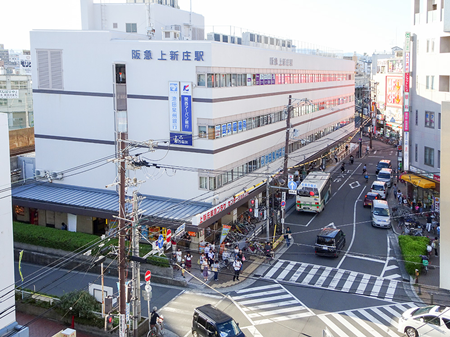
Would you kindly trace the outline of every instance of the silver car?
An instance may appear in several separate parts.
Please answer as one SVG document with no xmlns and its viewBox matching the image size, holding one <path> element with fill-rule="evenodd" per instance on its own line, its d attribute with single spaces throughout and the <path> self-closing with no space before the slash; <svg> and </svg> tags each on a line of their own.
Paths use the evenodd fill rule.
<svg viewBox="0 0 450 337">
<path fill-rule="evenodd" d="M 399 319 L 398 330 L 401 333 L 405 333 L 409 337 L 420 337 L 418 336 L 437 337 L 450 336 L 450 308 L 443 306 L 426 306 L 424 307 L 418 307 L 412 308 L 404 312 Z"/>
<path fill-rule="evenodd" d="M 393 170 L 388 168 L 383 168 L 378 172 L 377 179 L 378 181 L 382 181 L 386 183 L 389 188 L 392 186 L 394 177 L 393 172 Z"/>
</svg>

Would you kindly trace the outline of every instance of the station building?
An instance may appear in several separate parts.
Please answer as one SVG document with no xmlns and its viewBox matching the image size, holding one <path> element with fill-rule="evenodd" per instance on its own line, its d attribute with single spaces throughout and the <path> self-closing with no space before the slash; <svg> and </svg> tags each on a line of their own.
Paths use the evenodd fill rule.
<svg viewBox="0 0 450 337">
<path fill-rule="evenodd" d="M 130 148 L 130 155 L 147 164 L 140 170 L 128 171 L 127 177 L 145 181 L 138 189 L 146 198 L 141 205 L 151 233 L 153 227 L 175 227 L 184 222 L 195 240 L 205 240 L 205 228 L 220 231 L 222 225 L 235 219 L 246 209 L 249 198 L 262 198 L 266 178 L 282 169 L 285 151 L 286 121 L 288 110 L 291 114 L 288 166 L 296 165 L 333 148 L 343 139 L 348 139 L 354 129 L 354 62 L 340 58 L 335 54 L 315 55 L 300 53 L 293 41 L 245 31 L 239 36 L 205 32 L 204 21 L 201 15 L 180 10 L 174 6 L 151 3 L 101 4 L 81 0 L 82 31 L 37 30 L 31 31 L 31 51 L 33 66 L 33 84 L 36 154 L 36 182 L 32 188 L 26 185 L 14 188 L 13 203 L 24 215 L 18 219 L 58 228 L 65 222 L 70 230 L 97 233 L 105 232 L 109 221 L 118 210 L 117 191 L 106 187 L 117 180 L 117 166 L 107 160 L 115 157 L 117 150 L 117 134 L 124 127 L 129 140 L 140 142 L 151 140 L 158 143 L 151 152 L 142 142 Z"/>
</svg>

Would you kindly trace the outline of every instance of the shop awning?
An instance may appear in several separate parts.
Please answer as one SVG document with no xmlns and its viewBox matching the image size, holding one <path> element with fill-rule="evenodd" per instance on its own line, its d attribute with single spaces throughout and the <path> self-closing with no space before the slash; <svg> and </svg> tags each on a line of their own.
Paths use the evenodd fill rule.
<svg viewBox="0 0 450 337">
<path fill-rule="evenodd" d="M 434 182 L 422 177 L 412 174 L 401 174 L 401 179 L 414 185 L 424 188 L 428 189 L 431 188 L 435 188 L 435 184 Z"/>
</svg>

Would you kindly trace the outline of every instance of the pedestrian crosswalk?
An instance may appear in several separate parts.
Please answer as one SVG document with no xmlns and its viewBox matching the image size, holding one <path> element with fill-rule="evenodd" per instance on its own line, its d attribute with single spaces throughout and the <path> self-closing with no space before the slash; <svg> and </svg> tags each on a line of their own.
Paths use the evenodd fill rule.
<svg viewBox="0 0 450 337">
<path fill-rule="evenodd" d="M 380 298 L 385 300 L 392 301 L 396 295 L 403 294 L 403 285 L 400 279 L 400 275 L 394 274 L 391 276 L 381 277 L 343 269 L 284 260 L 279 260 L 262 276 L 265 278 L 285 282 L 300 284 L 313 287 L 357 294 Z"/>
<path fill-rule="evenodd" d="M 257 325 L 283 321 L 311 316 L 314 314 L 309 309 L 280 284 L 275 283 L 268 285 L 260 286 L 239 290 L 232 298 L 241 308 L 245 312 L 247 317 L 252 320 L 252 325 Z"/>
<path fill-rule="evenodd" d="M 397 331 L 399 318 L 404 311 L 414 306 L 414 303 L 399 303 L 390 305 L 372 307 L 318 315 L 317 317 L 326 325 L 331 332 L 333 336 L 345 337 L 364 336 L 372 336 L 379 337 L 390 336 L 394 337 L 403 336 L 403 334 Z"/>
</svg>

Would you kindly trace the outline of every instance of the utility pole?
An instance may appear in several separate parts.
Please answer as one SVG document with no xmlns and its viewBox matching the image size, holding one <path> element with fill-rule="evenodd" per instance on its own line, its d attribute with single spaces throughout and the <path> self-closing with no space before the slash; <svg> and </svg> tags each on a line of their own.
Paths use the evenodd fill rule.
<svg viewBox="0 0 450 337">
<path fill-rule="evenodd" d="M 125 320 L 126 312 L 125 273 L 126 269 L 125 264 L 125 192 L 125 178 L 126 162 L 125 164 L 126 156 L 125 152 L 126 144 L 126 133 L 120 132 L 118 136 L 119 148 L 119 218 L 118 228 L 119 244 L 118 251 L 119 264 L 118 268 L 119 276 L 119 335 L 122 336 L 122 331 L 126 329 L 123 325 L 126 324 Z"/>
<path fill-rule="evenodd" d="M 269 209 L 270 203 L 269 204 L 270 189 L 270 185 L 269 187 L 270 181 L 270 176 L 268 171 L 268 174 L 266 182 L 266 241 L 269 242 L 270 238 L 269 239 L 270 225 L 269 215 L 270 213 Z"/>
<path fill-rule="evenodd" d="M 290 94 L 289 97 L 287 111 L 286 128 L 285 149 L 284 163 L 283 172 L 283 177 L 285 181 L 286 185 L 287 184 L 288 174 L 288 164 L 289 146 L 290 132 L 291 124 L 290 126 L 291 114 L 291 100 L 292 98 Z"/>
<path fill-rule="evenodd" d="M 140 297 L 140 262 L 133 260 L 132 263 L 133 294 L 132 298 L 133 304 L 132 308 L 133 318 L 133 336 L 138 337 L 138 326 L 140 319 L 141 306 Z M 138 197 L 136 189 L 133 193 L 133 197 L 131 201 L 132 205 L 132 217 L 133 221 L 132 226 L 132 256 L 139 257 L 139 233 L 138 229 L 139 221 L 138 219 L 139 215 L 139 209 L 138 202 L 143 198 Z"/>
</svg>

